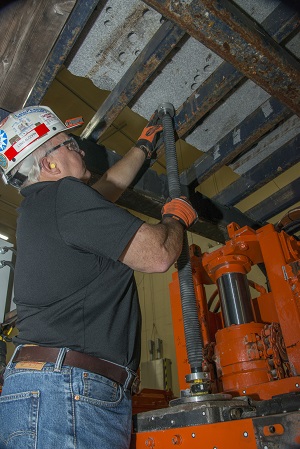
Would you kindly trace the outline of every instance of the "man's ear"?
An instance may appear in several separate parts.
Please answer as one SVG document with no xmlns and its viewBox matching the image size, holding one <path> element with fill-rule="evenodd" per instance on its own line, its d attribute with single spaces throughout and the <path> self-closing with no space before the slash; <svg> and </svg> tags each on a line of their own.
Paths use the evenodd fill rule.
<svg viewBox="0 0 300 449">
<path fill-rule="evenodd" d="M 42 170 L 48 174 L 59 174 L 60 172 L 60 171 L 57 166 L 57 165 L 54 161 L 50 161 L 47 157 L 43 157 L 40 161 L 40 165 Z"/>
</svg>

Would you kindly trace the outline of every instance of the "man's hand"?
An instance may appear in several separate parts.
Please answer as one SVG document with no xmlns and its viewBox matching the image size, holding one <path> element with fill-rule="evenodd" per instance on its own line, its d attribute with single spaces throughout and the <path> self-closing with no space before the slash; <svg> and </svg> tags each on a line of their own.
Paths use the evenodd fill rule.
<svg viewBox="0 0 300 449">
<path fill-rule="evenodd" d="M 161 122 L 161 120 L 158 116 L 158 112 L 156 110 L 150 119 L 149 123 L 147 124 L 135 145 L 137 147 L 141 149 L 145 153 L 146 159 L 156 159 L 158 155 L 157 154 L 157 150 L 163 142 L 163 137 L 162 133 L 163 129 Z"/>
<path fill-rule="evenodd" d="M 197 213 L 187 198 L 183 196 L 178 197 L 180 198 L 175 198 L 165 204 L 162 209 L 162 217 L 164 218 L 169 217 L 179 221 L 183 225 L 186 230 L 191 226 L 197 221 L 198 217 Z"/>
</svg>

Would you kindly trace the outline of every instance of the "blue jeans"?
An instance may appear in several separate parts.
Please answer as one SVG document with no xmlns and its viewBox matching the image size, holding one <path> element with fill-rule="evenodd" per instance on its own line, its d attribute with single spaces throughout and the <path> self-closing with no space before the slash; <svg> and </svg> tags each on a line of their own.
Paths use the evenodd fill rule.
<svg viewBox="0 0 300 449">
<path fill-rule="evenodd" d="M 0 449 L 125 449 L 129 449 L 131 430 L 131 394 L 121 386 L 103 376 L 72 367 L 61 365 L 66 350 L 62 349 L 55 364 L 51 363 L 42 364 L 38 369 L 30 369 L 11 362 L 7 366 L 4 377 L 4 384 L 0 401 Z"/>
</svg>

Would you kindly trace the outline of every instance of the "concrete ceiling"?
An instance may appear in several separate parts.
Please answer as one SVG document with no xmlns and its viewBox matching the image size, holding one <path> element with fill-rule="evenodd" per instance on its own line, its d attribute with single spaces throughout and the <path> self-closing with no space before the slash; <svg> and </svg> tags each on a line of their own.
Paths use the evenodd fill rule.
<svg viewBox="0 0 300 449">
<path fill-rule="evenodd" d="M 85 127 L 81 132 L 82 145 L 86 147 L 88 161 L 96 176 L 103 171 L 103 164 L 111 164 L 130 148 L 155 109 L 164 102 L 172 103 L 176 110 L 174 120 L 180 176 L 183 189 L 189 192 L 201 219 L 192 231 L 218 241 L 226 239 L 226 225 L 232 221 L 257 227 L 267 222 L 275 222 L 289 209 L 299 205 L 300 197 L 299 165 L 300 161 L 300 134 L 299 7 L 297 2 L 278 0 L 191 0 L 187 1 L 163 0 L 54 1 L 14 0 L 1 5 L 0 23 L 4 38 L 1 43 L 0 102 L 1 116 L 5 117 L 10 111 L 34 104 L 46 104 L 53 108 L 63 120 L 76 115 L 84 115 Z M 158 219 L 161 206 L 167 195 L 165 160 L 161 158 L 123 197 L 120 204 Z M 12 188 L 0 186 L 0 232 L 14 234 L 17 205 L 21 198 Z"/>
</svg>

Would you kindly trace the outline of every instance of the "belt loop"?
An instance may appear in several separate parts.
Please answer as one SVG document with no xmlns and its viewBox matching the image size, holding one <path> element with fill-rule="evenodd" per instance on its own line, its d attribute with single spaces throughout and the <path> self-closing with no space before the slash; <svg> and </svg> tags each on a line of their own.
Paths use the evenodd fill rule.
<svg viewBox="0 0 300 449">
<path fill-rule="evenodd" d="M 137 374 L 129 369 L 130 368 L 125 367 L 125 369 L 127 373 L 128 374 L 125 382 L 123 386 L 124 391 L 129 390 L 132 395 L 132 387 L 134 383 L 137 376 Z"/>
<path fill-rule="evenodd" d="M 62 368 L 63 362 L 66 354 L 68 350 L 68 348 L 60 348 L 59 353 L 56 360 L 54 368 L 54 372 L 60 372 Z"/>
<path fill-rule="evenodd" d="M 7 368 L 9 369 L 14 361 L 14 359 L 17 354 L 23 345 L 21 344 L 22 345 L 18 345 L 15 349 L 11 358 L 6 367 Z"/>
<path fill-rule="evenodd" d="M 124 391 L 126 391 L 128 388 L 130 381 L 132 377 L 132 373 L 130 371 L 126 366 L 125 368 L 127 373 L 127 377 L 125 382 L 123 386 Z"/>
</svg>

